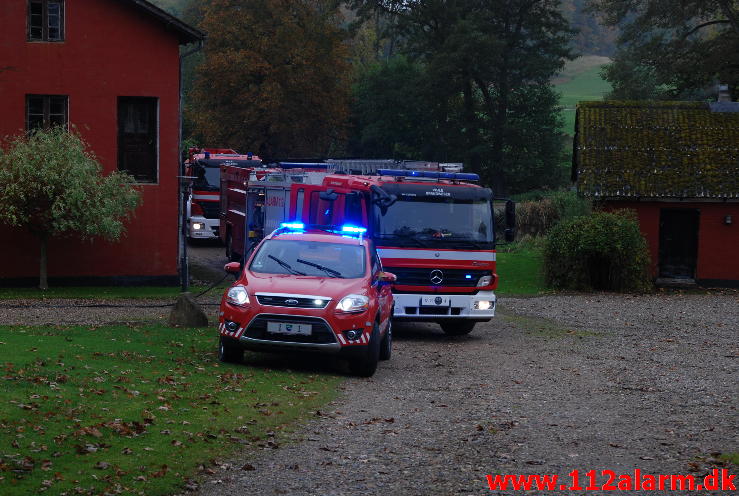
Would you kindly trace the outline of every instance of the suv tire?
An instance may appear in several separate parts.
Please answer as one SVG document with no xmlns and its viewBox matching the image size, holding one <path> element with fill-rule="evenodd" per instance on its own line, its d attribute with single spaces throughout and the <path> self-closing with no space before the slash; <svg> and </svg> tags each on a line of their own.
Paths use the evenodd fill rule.
<svg viewBox="0 0 739 496">
<path fill-rule="evenodd" d="M 227 339 L 221 336 L 219 341 L 218 358 L 221 362 L 230 363 L 240 363 L 243 359 L 244 350 L 239 346 L 234 344 Z"/>
<path fill-rule="evenodd" d="M 362 377 L 371 377 L 376 371 L 379 359 L 380 349 L 379 324 L 375 322 L 369 343 L 363 353 L 352 359 L 349 363 L 349 367 L 352 374 Z"/>
</svg>

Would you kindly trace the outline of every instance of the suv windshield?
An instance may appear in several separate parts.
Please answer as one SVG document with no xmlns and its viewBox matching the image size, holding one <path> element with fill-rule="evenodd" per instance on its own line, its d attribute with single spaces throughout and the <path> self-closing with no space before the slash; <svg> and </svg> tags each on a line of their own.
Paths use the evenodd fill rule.
<svg viewBox="0 0 739 496">
<path fill-rule="evenodd" d="M 397 200 L 383 212 L 376 204 L 374 208 L 374 236 L 381 245 L 454 248 L 491 249 L 493 245 L 493 222 L 489 189 L 471 189 L 437 186 L 413 187 L 406 185 L 391 192 L 397 196 Z"/>
<path fill-rule="evenodd" d="M 272 274 L 288 274 L 335 278 L 359 278 L 365 274 L 365 246 L 321 242 L 272 239 L 264 242 L 255 256 L 249 268 L 252 272 Z"/>
</svg>

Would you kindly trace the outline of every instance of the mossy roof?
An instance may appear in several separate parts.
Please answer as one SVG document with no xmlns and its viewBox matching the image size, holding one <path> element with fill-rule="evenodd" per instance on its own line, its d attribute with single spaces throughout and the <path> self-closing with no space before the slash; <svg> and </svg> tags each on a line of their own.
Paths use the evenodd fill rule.
<svg viewBox="0 0 739 496">
<path fill-rule="evenodd" d="M 713 104 L 700 102 L 603 101 L 578 103 L 573 155 L 573 180 L 577 180 L 578 191 L 585 196 L 605 198 L 684 198 L 739 199 L 739 103 Z"/>
</svg>

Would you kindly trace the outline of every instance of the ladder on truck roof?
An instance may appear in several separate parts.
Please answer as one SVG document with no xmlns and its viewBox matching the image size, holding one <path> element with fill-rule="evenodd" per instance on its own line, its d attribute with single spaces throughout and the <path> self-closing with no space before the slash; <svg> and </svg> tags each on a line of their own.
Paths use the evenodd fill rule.
<svg viewBox="0 0 739 496">
<path fill-rule="evenodd" d="M 328 165 L 327 169 L 335 173 L 340 173 L 360 175 L 377 175 L 381 169 L 412 170 L 420 171 L 449 172 L 461 172 L 463 168 L 463 163 L 447 163 L 420 161 L 409 161 L 411 160 L 400 161 L 389 159 L 327 159 L 326 164 Z"/>
</svg>

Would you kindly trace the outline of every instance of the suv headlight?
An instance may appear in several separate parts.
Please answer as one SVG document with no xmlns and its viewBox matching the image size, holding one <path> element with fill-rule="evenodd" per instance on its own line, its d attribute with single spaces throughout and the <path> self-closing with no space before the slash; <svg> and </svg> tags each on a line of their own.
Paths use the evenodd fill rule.
<svg viewBox="0 0 739 496">
<path fill-rule="evenodd" d="M 244 306 L 250 303 L 249 297 L 245 287 L 241 285 L 230 287 L 227 293 L 227 302 L 236 305 L 240 306 Z"/>
<path fill-rule="evenodd" d="M 354 313 L 362 312 L 368 310 L 369 298 L 362 295 L 351 294 L 341 299 L 337 305 L 337 311 L 343 312 Z"/>
</svg>

